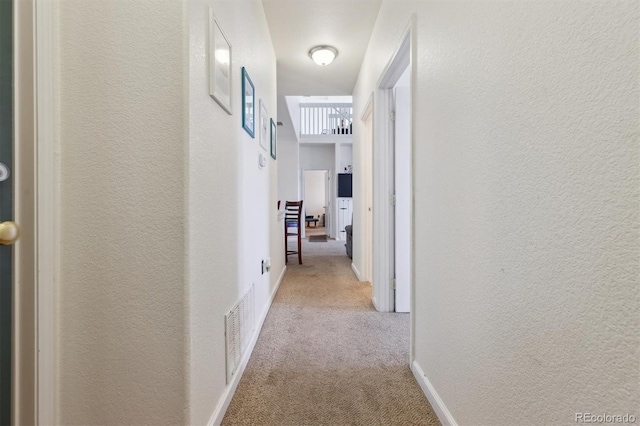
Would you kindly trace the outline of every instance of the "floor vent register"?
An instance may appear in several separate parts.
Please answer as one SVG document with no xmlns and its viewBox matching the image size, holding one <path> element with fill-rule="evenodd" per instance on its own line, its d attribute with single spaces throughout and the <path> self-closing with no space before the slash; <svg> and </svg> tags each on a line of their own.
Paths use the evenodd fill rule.
<svg viewBox="0 0 640 426">
<path fill-rule="evenodd" d="M 236 373 L 253 335 L 255 322 L 254 309 L 254 285 L 252 284 L 248 290 L 225 316 L 226 357 L 226 368 L 227 384 L 231 382 Z"/>
</svg>

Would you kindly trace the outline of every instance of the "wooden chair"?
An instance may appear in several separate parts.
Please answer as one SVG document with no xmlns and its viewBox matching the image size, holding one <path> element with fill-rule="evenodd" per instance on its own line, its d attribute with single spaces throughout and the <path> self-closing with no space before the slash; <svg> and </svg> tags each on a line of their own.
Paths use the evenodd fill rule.
<svg viewBox="0 0 640 426">
<path fill-rule="evenodd" d="M 301 214 L 303 201 L 286 201 L 285 206 L 284 231 L 285 245 L 285 264 L 288 264 L 288 255 L 297 254 L 299 263 L 302 264 L 302 250 L 301 233 L 302 229 L 301 225 L 302 221 Z M 297 236 L 297 251 L 288 249 L 288 236 Z M 295 228 L 297 232 L 290 232 L 290 228 Z"/>
</svg>

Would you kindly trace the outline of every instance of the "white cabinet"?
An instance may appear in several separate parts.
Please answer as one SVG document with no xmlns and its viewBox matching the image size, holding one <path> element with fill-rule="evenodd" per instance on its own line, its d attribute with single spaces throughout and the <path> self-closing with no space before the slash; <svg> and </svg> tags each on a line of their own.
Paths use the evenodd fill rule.
<svg viewBox="0 0 640 426">
<path fill-rule="evenodd" d="M 337 221 L 338 229 L 337 240 L 346 240 L 346 234 L 345 227 L 352 224 L 353 208 L 353 202 L 352 198 L 337 198 Z"/>
</svg>

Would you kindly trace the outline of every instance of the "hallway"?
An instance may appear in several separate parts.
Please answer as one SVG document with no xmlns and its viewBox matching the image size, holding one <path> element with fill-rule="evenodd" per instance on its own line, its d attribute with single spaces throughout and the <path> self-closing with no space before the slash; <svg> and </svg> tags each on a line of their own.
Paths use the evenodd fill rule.
<svg viewBox="0 0 640 426">
<path fill-rule="evenodd" d="M 596 412 L 640 418 L 640 209 L 640 2 L 631 0 L 578 1 L 246 0 L 12 0 L 12 74 L 0 128 L 5 129 L 4 181 L 0 185 L 13 204 L 0 219 L 10 231 L 0 264 L 10 265 L 11 303 L 5 303 L 4 387 L 14 396 L 0 416 L 19 425 L 423 425 L 577 425 Z M 347 258 L 342 241 L 304 242 L 303 266 L 292 256 L 286 266 L 281 202 L 304 199 L 305 217 L 325 214 L 325 233 L 342 240 L 345 224 L 352 223 L 352 259 Z M 324 200 L 311 206 L 303 183 L 305 171 L 327 170 Z M 397 254 L 396 212 L 409 199 L 403 237 L 411 255 Z M 397 314 L 395 286 L 408 289 L 411 315 Z M 404 280 L 396 274 L 396 259 L 410 261 Z M 410 185 L 396 185 L 396 171 L 408 178 Z"/>
<path fill-rule="evenodd" d="M 368 283 L 358 282 L 351 271 L 349 258 L 345 255 L 344 242 L 331 240 L 325 243 L 310 243 L 305 239 L 303 243 L 303 266 L 291 261 L 264 325 L 253 353 L 224 419 L 223 425 L 394 425 L 432 425 L 440 424 L 408 367 L 409 352 L 409 314 L 377 314 L 371 303 L 371 288 Z"/>
</svg>

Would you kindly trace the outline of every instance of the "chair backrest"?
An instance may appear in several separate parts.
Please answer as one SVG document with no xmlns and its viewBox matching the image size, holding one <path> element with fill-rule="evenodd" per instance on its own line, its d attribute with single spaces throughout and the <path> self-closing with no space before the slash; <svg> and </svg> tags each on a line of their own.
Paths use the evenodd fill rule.
<svg viewBox="0 0 640 426">
<path fill-rule="evenodd" d="M 302 207 L 303 201 L 286 201 L 285 206 L 285 222 L 289 225 L 294 225 L 300 222 L 301 218 Z"/>
</svg>

